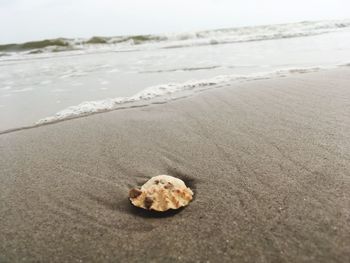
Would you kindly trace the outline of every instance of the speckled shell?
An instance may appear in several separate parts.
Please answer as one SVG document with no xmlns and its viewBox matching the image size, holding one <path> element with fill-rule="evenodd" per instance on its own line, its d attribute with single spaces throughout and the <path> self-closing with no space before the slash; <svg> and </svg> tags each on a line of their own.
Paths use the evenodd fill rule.
<svg viewBox="0 0 350 263">
<path fill-rule="evenodd" d="M 149 210 L 162 211 L 166 211 L 170 209 L 177 209 L 185 206 L 189 204 L 193 197 L 193 193 L 191 189 L 187 187 L 183 181 L 177 178 L 171 176 L 165 175 L 159 175 L 152 178 L 145 183 L 140 189 L 134 188 L 129 191 L 129 197 L 132 204 L 138 207 Z"/>
</svg>

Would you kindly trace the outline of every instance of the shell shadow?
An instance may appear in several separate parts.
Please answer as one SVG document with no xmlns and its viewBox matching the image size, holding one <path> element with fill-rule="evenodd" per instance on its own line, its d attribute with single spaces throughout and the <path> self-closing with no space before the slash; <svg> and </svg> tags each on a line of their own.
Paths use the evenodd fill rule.
<svg viewBox="0 0 350 263">
<path fill-rule="evenodd" d="M 186 208 L 184 207 L 175 210 L 171 209 L 167 211 L 159 212 L 140 208 L 133 206 L 128 198 L 127 192 L 125 195 L 121 196 L 119 194 L 113 197 L 110 196 L 110 198 L 97 196 L 90 193 L 84 193 L 92 200 L 93 200 L 99 204 L 104 206 L 108 209 L 125 213 L 144 218 L 165 218 L 174 216 L 183 211 Z M 193 198 L 191 203 L 195 201 L 197 194 L 196 184 L 198 180 L 187 174 L 176 169 L 177 168 L 168 167 L 166 170 L 166 174 L 176 177 L 184 181 L 187 187 L 190 187 L 194 194 Z M 139 187 L 151 178 L 142 175 L 138 175 L 139 181 Z M 116 202 L 113 200 L 117 200 L 121 200 Z"/>
<path fill-rule="evenodd" d="M 121 197 L 111 198 L 114 199 L 120 199 L 120 201 L 118 202 L 113 201 L 110 199 L 105 198 L 90 194 L 91 193 L 85 193 L 88 197 L 90 199 L 105 207 L 110 210 L 118 211 L 122 213 L 125 213 L 145 218 L 162 218 L 171 217 L 177 214 L 183 210 L 184 210 L 184 207 L 180 208 L 176 210 L 170 210 L 163 212 L 151 211 L 136 207 L 133 205 L 131 203 L 127 196 L 120 198 Z"/>
<path fill-rule="evenodd" d="M 128 199 L 124 199 L 118 203 L 117 209 L 121 211 L 126 212 L 132 215 L 145 218 L 165 218 L 174 216 L 184 210 L 184 207 L 175 210 L 171 209 L 163 212 L 159 212 L 151 210 L 147 210 L 140 208 L 136 207 L 133 205 L 131 203 Z"/>
</svg>

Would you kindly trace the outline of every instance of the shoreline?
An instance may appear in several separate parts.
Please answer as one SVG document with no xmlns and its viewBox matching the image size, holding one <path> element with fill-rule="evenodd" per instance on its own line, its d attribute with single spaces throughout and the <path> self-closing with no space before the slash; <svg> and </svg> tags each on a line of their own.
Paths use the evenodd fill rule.
<svg viewBox="0 0 350 263">
<path fill-rule="evenodd" d="M 343 68 L 233 84 L 227 87 L 207 90 L 186 98 L 142 107 L 111 111 L 0 135 L 0 261 L 48 261 L 52 262 L 105 261 L 137 262 L 141 260 L 157 262 L 197 261 L 248 262 L 344 262 L 350 255 L 349 195 L 350 153 L 350 68 Z M 183 178 L 195 192 L 195 199 L 190 205 L 178 213 L 159 218 L 133 208 L 126 197 L 130 188 L 141 184 L 151 177 L 159 174 L 168 174 Z"/>
<path fill-rule="evenodd" d="M 164 86 L 166 84 L 146 88 L 133 96 L 123 98 L 108 98 L 104 100 L 96 101 L 85 101 L 78 105 L 71 106 L 58 112 L 52 116 L 47 117 L 40 119 L 35 123 L 28 125 L 10 128 L 4 130 L 0 130 L 0 135 L 28 129 L 31 129 L 43 126 L 85 117 L 92 115 L 115 111 L 135 108 L 146 107 L 156 104 L 168 103 L 179 99 L 191 97 L 199 93 L 205 92 L 212 89 L 217 89 L 238 85 L 242 83 L 267 79 L 276 79 L 290 77 L 301 74 L 306 74 L 314 72 L 325 72 L 340 69 L 345 67 L 349 67 L 349 63 L 326 67 L 309 67 L 299 68 L 281 69 L 271 72 L 266 72 L 244 75 L 230 75 L 218 76 L 211 79 L 214 83 L 210 83 L 210 79 L 206 80 L 189 81 L 182 83 L 174 83 L 175 85 L 184 86 L 198 85 L 197 89 L 181 89 L 177 91 L 169 91 L 169 94 L 156 94 L 156 90 L 160 87 Z M 101 103 L 113 100 L 119 101 L 122 99 L 126 102 L 117 102 L 113 108 L 103 108 L 99 109 L 89 108 L 79 114 L 79 105 Z M 143 99 L 142 96 L 148 92 L 155 93 L 149 98 Z M 219 79 L 221 78 L 232 78 L 232 81 L 214 81 L 215 79 Z M 66 116 L 60 116 L 62 112 L 69 110 L 72 109 L 70 113 Z"/>
</svg>

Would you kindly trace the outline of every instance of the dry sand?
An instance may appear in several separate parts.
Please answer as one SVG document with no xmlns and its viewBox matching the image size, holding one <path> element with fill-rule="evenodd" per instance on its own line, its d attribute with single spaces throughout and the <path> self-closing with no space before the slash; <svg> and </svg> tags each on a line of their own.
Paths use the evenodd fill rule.
<svg viewBox="0 0 350 263">
<path fill-rule="evenodd" d="M 115 111 L 31 129 L 0 135 L 0 262 L 36 261 L 43 262 L 175 262 L 347 262 L 350 257 L 350 69 L 343 69 L 296 75 L 290 77 L 250 82 L 204 92 L 195 96 L 160 105 Z M 163 216 L 155 216 L 132 207 L 127 198 L 129 188 L 140 185 L 152 176 L 165 173 L 182 178 L 194 189 L 195 199 L 188 207 L 177 213 L 168 213 Z"/>
</svg>

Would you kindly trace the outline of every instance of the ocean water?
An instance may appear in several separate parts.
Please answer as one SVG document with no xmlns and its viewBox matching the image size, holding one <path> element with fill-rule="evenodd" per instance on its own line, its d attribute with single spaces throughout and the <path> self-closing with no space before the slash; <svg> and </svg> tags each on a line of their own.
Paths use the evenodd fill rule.
<svg viewBox="0 0 350 263">
<path fill-rule="evenodd" d="M 77 117 L 97 112 L 139 105 L 146 105 L 160 100 L 164 101 L 192 94 L 206 89 L 259 78 L 281 77 L 290 74 L 296 74 L 347 65 L 350 61 L 350 20 L 345 21 L 325 21 L 226 29 L 177 34 L 113 37 L 96 37 L 89 39 L 61 39 L 6 45 L 0 45 L 0 132 L 4 131 Z"/>
</svg>

